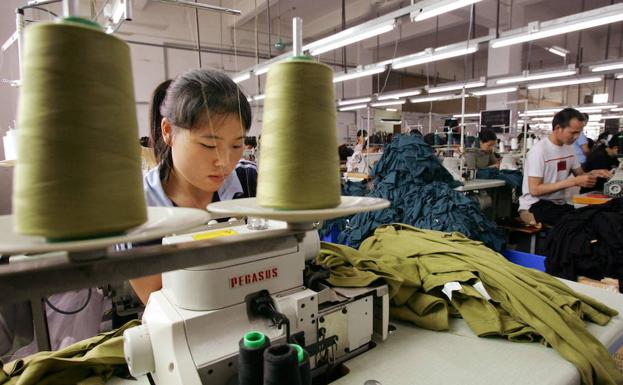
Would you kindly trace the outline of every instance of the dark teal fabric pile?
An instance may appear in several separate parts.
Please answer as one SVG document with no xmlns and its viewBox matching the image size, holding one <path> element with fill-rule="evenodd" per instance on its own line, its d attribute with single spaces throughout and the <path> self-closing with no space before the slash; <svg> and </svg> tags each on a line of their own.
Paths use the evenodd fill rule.
<svg viewBox="0 0 623 385">
<path fill-rule="evenodd" d="M 336 235 L 337 242 L 356 247 L 380 225 L 399 222 L 421 228 L 449 232 L 457 231 L 462 233 L 471 239 L 481 241 L 494 250 L 501 251 L 504 246 L 504 237 L 497 229 L 495 223 L 487 219 L 482 212 L 477 202 L 454 190 L 461 183 L 454 180 L 433 153 L 431 146 L 425 143 L 421 135 L 415 134 L 395 136 L 391 143 L 385 146 L 384 154 L 372 171 L 374 189 L 365 196 L 387 198 L 391 203 L 389 208 L 378 211 L 362 213 L 349 217 L 325 222 L 320 232 L 321 236 Z"/>
<path fill-rule="evenodd" d="M 517 170 L 499 170 L 496 168 L 488 168 L 484 169 L 479 169 L 476 174 L 476 179 L 497 179 L 504 180 L 508 186 L 516 189 L 518 196 L 522 194 L 522 189 L 523 175 L 521 171 Z"/>
</svg>

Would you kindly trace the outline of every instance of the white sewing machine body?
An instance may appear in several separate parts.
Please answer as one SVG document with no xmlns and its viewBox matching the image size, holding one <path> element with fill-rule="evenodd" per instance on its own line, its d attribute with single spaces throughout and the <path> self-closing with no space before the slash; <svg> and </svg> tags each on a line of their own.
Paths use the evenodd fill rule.
<svg viewBox="0 0 623 385">
<path fill-rule="evenodd" d="M 604 185 L 604 189 L 603 193 L 608 196 L 615 198 L 619 197 L 623 197 L 623 168 L 617 168 L 614 174 Z"/>
<path fill-rule="evenodd" d="M 162 290 L 151 295 L 143 316 L 143 325 L 129 330 L 124 334 L 126 358 L 133 376 L 151 373 L 157 385 L 237 384 L 238 342 L 246 332 L 253 330 L 262 332 L 273 342 L 286 342 L 286 327 L 276 327 L 269 319 L 252 316 L 249 311 L 247 298 L 263 290 L 268 291 L 277 311 L 288 317 L 292 337 L 302 332 L 303 344 L 310 354 L 312 370 L 322 371 L 325 366 L 337 364 L 370 348 L 373 334 L 383 341 L 387 337 L 389 306 L 387 286 L 357 289 L 330 288 L 323 284 L 318 292 L 304 287 L 303 272 L 306 260 L 313 259 L 318 253 L 320 244 L 317 232 L 313 230 L 286 238 L 268 238 L 257 241 L 257 249 L 249 250 L 249 254 L 218 263 L 164 273 Z M 263 231 L 287 228 L 286 222 L 270 221 L 268 230 L 249 230 L 246 225 L 242 225 L 165 238 L 162 243 L 169 244 Z"/>
</svg>

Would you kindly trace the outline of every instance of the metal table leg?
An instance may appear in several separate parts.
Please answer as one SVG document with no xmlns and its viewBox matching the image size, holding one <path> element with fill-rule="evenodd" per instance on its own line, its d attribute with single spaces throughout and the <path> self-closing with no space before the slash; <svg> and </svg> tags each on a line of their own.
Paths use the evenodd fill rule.
<svg viewBox="0 0 623 385">
<path fill-rule="evenodd" d="M 31 307 L 34 326 L 34 336 L 37 342 L 38 351 L 48 351 L 52 350 L 49 335 L 49 331 L 47 321 L 45 303 L 42 298 L 36 298 L 30 300 Z"/>
</svg>

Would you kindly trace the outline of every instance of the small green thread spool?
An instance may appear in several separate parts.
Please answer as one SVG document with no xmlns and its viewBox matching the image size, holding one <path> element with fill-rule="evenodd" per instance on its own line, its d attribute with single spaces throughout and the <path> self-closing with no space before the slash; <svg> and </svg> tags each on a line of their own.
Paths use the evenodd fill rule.
<svg viewBox="0 0 623 385">
<path fill-rule="evenodd" d="M 326 65 L 298 57 L 291 60 L 272 65 L 267 76 L 265 105 L 264 112 L 257 197 L 258 205 L 280 209 L 316 209 L 333 208 L 340 204 L 339 160 L 337 152 L 336 127 L 336 115 L 334 101 L 333 71 Z"/>
<path fill-rule="evenodd" d="M 101 32 L 95 27 L 69 20 L 61 23 L 37 23 L 26 28 L 23 77 L 18 112 L 19 158 L 16 165 L 13 198 L 16 231 L 23 234 L 43 236 L 52 240 L 63 240 L 102 236 L 121 232 L 142 223 L 147 219 L 140 164 L 140 155 L 129 47 L 119 39 Z"/>
</svg>

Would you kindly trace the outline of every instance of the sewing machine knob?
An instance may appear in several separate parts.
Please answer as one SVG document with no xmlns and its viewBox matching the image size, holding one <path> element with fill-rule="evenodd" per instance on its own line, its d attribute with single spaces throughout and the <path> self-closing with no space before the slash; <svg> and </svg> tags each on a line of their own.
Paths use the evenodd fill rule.
<svg viewBox="0 0 623 385">
<path fill-rule="evenodd" d="M 131 374 L 135 377 L 155 371 L 155 366 L 152 346 L 148 329 L 145 324 L 128 329 L 124 333 L 124 354 Z"/>
</svg>

